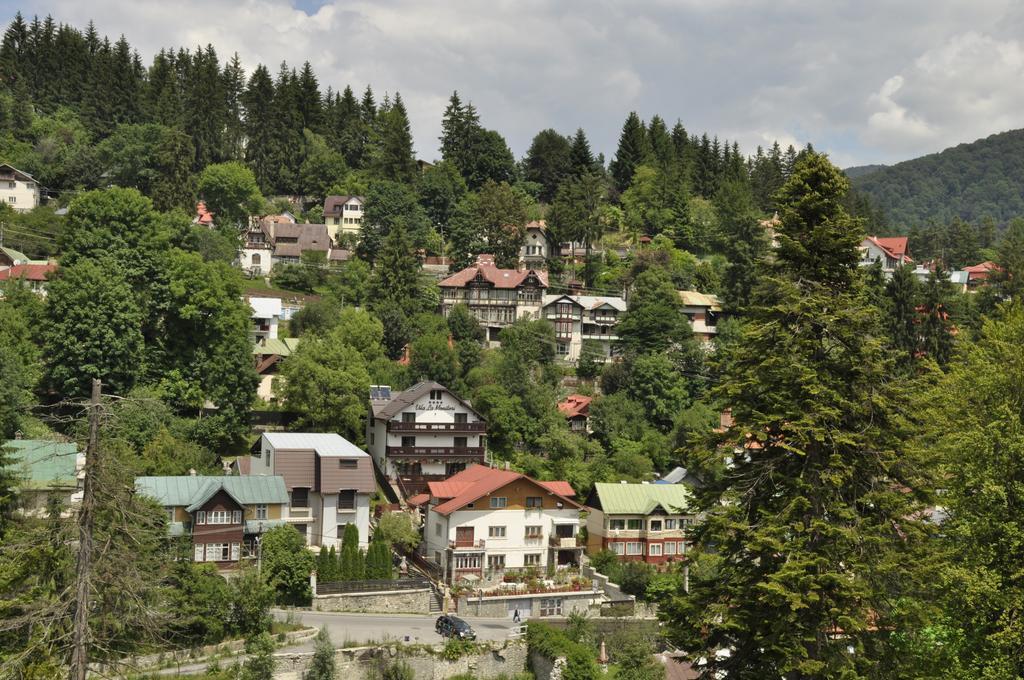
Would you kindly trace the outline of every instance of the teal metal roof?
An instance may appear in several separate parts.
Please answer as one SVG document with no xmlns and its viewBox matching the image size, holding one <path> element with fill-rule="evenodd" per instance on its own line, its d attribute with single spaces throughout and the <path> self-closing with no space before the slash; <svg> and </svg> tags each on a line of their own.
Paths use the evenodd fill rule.
<svg viewBox="0 0 1024 680">
<path fill-rule="evenodd" d="M 688 488 L 682 485 L 633 483 L 627 484 L 605 483 L 597 483 L 594 488 L 602 510 L 607 514 L 635 514 L 646 515 L 660 505 L 669 513 L 684 513 L 688 511 L 692 496 Z"/>
<path fill-rule="evenodd" d="M 11 466 L 18 470 L 29 488 L 77 487 L 77 467 L 78 449 L 77 444 L 38 440 L 10 440 L 3 443 L 3 447 L 12 461 Z"/>
<path fill-rule="evenodd" d="M 276 519 L 269 519 L 265 520 L 245 520 L 245 534 L 253 534 L 265 532 L 273 528 L 287 524 L 286 520 Z"/>
<path fill-rule="evenodd" d="M 259 504 L 279 504 L 288 502 L 288 496 L 283 478 L 279 476 L 164 476 L 160 477 L 136 477 L 136 487 L 139 492 L 154 499 L 159 504 L 166 507 L 177 507 L 182 506 L 189 508 L 197 504 L 201 505 L 221 488 L 242 505 Z"/>
<path fill-rule="evenodd" d="M 15 262 L 15 264 L 29 262 L 30 259 L 23 253 L 12 248 L 6 247 L 0 247 L 0 251 L 4 252 L 7 256 Z"/>
<path fill-rule="evenodd" d="M 290 356 L 296 349 L 300 342 L 300 338 L 268 338 L 261 343 L 255 344 L 253 348 L 253 354 L 258 355 L 278 355 L 282 357 Z"/>
</svg>

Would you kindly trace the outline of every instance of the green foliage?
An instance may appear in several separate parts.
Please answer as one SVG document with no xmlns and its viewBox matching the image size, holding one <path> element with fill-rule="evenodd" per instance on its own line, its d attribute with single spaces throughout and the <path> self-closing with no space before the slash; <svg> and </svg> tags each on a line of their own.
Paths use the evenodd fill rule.
<svg viewBox="0 0 1024 680">
<path fill-rule="evenodd" d="M 322 627 L 318 632 L 314 645 L 314 653 L 309 666 L 303 676 L 303 680 L 334 680 L 336 669 L 334 657 L 334 648 L 326 627 Z"/>
<path fill-rule="evenodd" d="M 28 409 L 34 401 L 32 393 L 41 376 L 40 353 L 31 335 L 30 319 L 26 318 L 21 309 L 9 300 L 9 295 L 4 295 L 5 299 L 0 299 L 0 440 L 12 438 L 27 415 Z"/>
<path fill-rule="evenodd" d="M 455 165 L 448 161 L 443 161 L 424 171 L 418 181 L 417 187 L 420 199 L 420 203 L 434 227 L 442 231 L 448 225 L 454 214 L 456 207 L 467 191 L 465 182 Z"/>
<path fill-rule="evenodd" d="M 457 342 L 470 341 L 483 342 L 485 334 L 484 330 L 466 304 L 460 303 L 452 306 L 447 318 L 448 327 L 453 339 Z"/>
<path fill-rule="evenodd" d="M 275 665 L 275 660 L 273 655 L 275 647 L 273 641 L 268 633 L 264 632 L 246 640 L 245 650 L 248 655 L 241 673 L 242 680 L 273 680 Z"/>
<path fill-rule="evenodd" d="M 562 671 L 562 680 L 597 680 L 603 676 L 596 662 L 593 652 L 581 646 L 575 646 L 567 653 L 565 666 Z"/>
<path fill-rule="evenodd" d="M 247 566 L 231 579 L 229 586 L 231 605 L 230 622 L 234 633 L 248 637 L 269 630 L 271 626 L 270 608 L 274 602 L 275 594 L 274 589 L 264 581 L 254 568 Z"/>
<path fill-rule="evenodd" d="M 160 244 L 159 224 L 153 211 L 151 201 L 134 189 L 115 188 L 79 194 L 69 205 L 64 227 L 58 238 L 62 266 L 69 267 L 84 259 L 107 259 L 120 265 L 131 282 L 140 282 L 146 276 L 155 250 Z"/>
<path fill-rule="evenodd" d="M 144 195 L 152 199 L 157 210 L 169 210 L 174 208 L 191 209 L 194 196 L 193 180 L 191 173 L 195 152 L 192 138 L 182 130 L 155 124 L 118 125 L 112 135 L 99 144 L 96 150 L 98 170 L 112 183 L 124 187 L 135 187 Z"/>
<path fill-rule="evenodd" d="M 430 380 L 447 385 L 453 384 L 458 374 L 457 356 L 453 347 L 449 347 L 449 339 L 446 335 L 436 334 L 417 336 L 410 344 L 410 368 L 413 379 L 417 381 L 424 380 Z"/>
<path fill-rule="evenodd" d="M 421 539 L 418 530 L 414 525 L 410 515 L 403 512 L 388 512 L 381 516 L 374 533 L 374 541 L 379 540 L 394 546 L 399 550 L 405 552 L 412 552 L 419 544 Z"/>
<path fill-rule="evenodd" d="M 365 556 L 359 548 L 359 538 L 358 529 L 355 524 L 346 524 L 342 541 L 342 545 L 339 556 L 340 566 L 339 578 L 344 581 L 359 580 L 365 578 Z"/>
<path fill-rule="evenodd" d="M 918 283 L 910 264 L 896 269 L 885 287 L 886 304 L 885 315 L 885 324 L 890 346 L 895 352 L 897 365 L 908 368 L 916 357 L 920 342 L 917 326 L 918 316 L 916 311 L 918 295 Z"/>
<path fill-rule="evenodd" d="M 264 200 L 253 172 L 243 164 L 236 162 L 228 162 L 207 166 L 199 175 L 197 188 L 218 224 L 240 228 L 244 226 L 249 215 L 257 215 L 263 212 Z"/>
<path fill-rule="evenodd" d="M 463 657 L 472 653 L 476 650 L 477 646 L 474 642 L 454 637 L 446 639 L 440 657 L 446 661 L 453 662 Z"/>
<path fill-rule="evenodd" d="M 278 604 L 303 605 L 308 603 L 311 597 L 309 582 L 310 574 L 315 565 L 315 559 L 312 553 L 306 549 L 304 537 L 293 527 L 286 525 L 270 529 L 264 535 L 262 541 L 262 573 L 266 581 L 274 590 Z"/>
<path fill-rule="evenodd" d="M 391 545 L 386 541 L 381 539 L 375 534 L 374 539 L 369 545 L 367 551 L 365 561 L 365 578 L 370 579 L 389 579 L 393 578 L 393 574 L 391 552 Z"/>
<path fill-rule="evenodd" d="M 572 172 L 571 141 L 551 128 L 540 132 L 534 137 L 523 161 L 523 176 L 528 181 L 535 182 L 541 185 L 540 200 L 550 204 L 562 182 Z"/>
<path fill-rule="evenodd" d="M 49 285 L 46 325 L 44 332 L 44 353 L 47 359 L 47 383 L 60 393 L 68 396 L 89 394 L 91 378 L 101 378 L 112 393 L 126 394 L 141 375 L 144 343 L 140 330 L 143 318 L 131 288 L 125 279 L 118 264 L 111 261 L 100 264 L 90 260 L 81 260 L 77 264 L 63 269 L 60 276 Z"/>
<path fill-rule="evenodd" d="M 381 255 L 385 241 L 391 232 L 400 226 L 404 232 L 404 236 L 410 238 L 413 244 L 420 246 L 424 244 L 430 225 L 429 219 L 421 206 L 413 189 L 408 185 L 392 181 L 376 181 L 371 184 L 366 195 L 363 223 L 356 253 L 361 259 L 371 264 L 376 264 L 376 259 Z M 411 245 L 402 255 L 411 256 L 413 251 Z"/>
<path fill-rule="evenodd" d="M 1020 170 L 1014 161 L 1024 146 L 1024 131 L 1013 130 L 961 145 L 855 177 L 852 182 L 858 192 L 865 195 L 884 212 L 892 224 L 923 224 L 931 220 L 948 221 L 956 217 L 973 222 L 987 216 L 1003 223 L 1024 213 L 1024 199 L 1014 188 L 1019 181 Z"/>
</svg>

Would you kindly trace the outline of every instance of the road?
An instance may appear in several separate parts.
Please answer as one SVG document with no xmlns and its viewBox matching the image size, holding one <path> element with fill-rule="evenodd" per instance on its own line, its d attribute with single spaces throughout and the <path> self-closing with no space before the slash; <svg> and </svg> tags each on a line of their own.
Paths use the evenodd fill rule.
<svg viewBox="0 0 1024 680">
<path fill-rule="evenodd" d="M 326 626 L 333 643 L 337 647 L 366 642 L 404 641 L 407 635 L 409 642 L 430 643 L 439 643 L 445 640 L 433 630 L 437 615 L 389 615 L 345 613 L 331 613 L 276 609 L 271 611 L 276 619 L 283 620 L 291 613 L 292 619 L 309 626 L 320 628 Z M 463 617 L 476 630 L 478 640 L 499 640 L 506 639 L 514 625 L 509 618 L 496 619 L 492 618 Z M 312 644 L 308 643 L 288 650 L 312 649 Z"/>
</svg>

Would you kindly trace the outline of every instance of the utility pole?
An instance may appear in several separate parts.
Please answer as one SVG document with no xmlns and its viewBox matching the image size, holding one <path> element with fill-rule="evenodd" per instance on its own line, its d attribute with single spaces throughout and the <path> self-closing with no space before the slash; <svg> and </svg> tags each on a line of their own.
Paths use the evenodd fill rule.
<svg viewBox="0 0 1024 680">
<path fill-rule="evenodd" d="M 100 414 L 101 380 L 93 378 L 89 411 L 89 429 L 84 472 L 84 484 L 82 504 L 78 518 L 79 541 L 76 574 L 76 589 L 73 628 L 73 643 L 68 680 L 86 680 L 88 668 L 88 655 L 90 643 L 89 609 L 93 545 L 93 528 L 94 524 L 96 472 L 98 468 L 98 437 Z"/>
</svg>

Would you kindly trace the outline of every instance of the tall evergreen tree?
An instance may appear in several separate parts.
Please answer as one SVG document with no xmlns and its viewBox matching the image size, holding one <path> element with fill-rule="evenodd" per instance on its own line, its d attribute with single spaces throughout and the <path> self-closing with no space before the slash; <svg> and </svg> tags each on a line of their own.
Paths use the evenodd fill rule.
<svg viewBox="0 0 1024 680">
<path fill-rule="evenodd" d="M 905 369 L 912 365 L 919 348 L 918 314 L 916 310 L 918 282 L 912 271 L 912 264 L 896 268 L 885 287 L 886 306 L 884 317 L 889 347 L 894 351 L 896 364 Z"/>
<path fill-rule="evenodd" d="M 715 203 L 723 251 L 728 261 L 723 282 L 724 301 L 727 308 L 734 311 L 742 311 L 750 305 L 752 294 L 761 273 L 760 269 L 767 254 L 769 244 L 753 202 L 753 196 L 746 182 L 735 179 L 724 182 L 716 194 Z"/>
<path fill-rule="evenodd" d="M 950 302 L 953 294 L 947 274 L 940 269 L 931 272 L 922 292 L 918 318 L 921 354 L 932 359 L 941 367 L 946 367 L 952 357 L 956 330 L 952 320 Z"/>
<path fill-rule="evenodd" d="M 418 170 L 414 153 L 410 125 L 406 109 L 399 93 L 396 93 L 394 101 L 387 107 L 382 107 L 378 114 L 375 142 L 370 154 L 371 158 L 370 167 L 375 174 L 387 180 L 410 184 L 416 179 Z"/>
<path fill-rule="evenodd" d="M 523 171 L 524 179 L 542 185 L 539 197 L 542 202 L 551 203 L 559 186 L 570 173 L 572 168 L 572 147 L 570 141 L 553 129 L 545 129 L 535 135 L 523 161 Z"/>
<path fill-rule="evenodd" d="M 597 166 L 591 150 L 589 142 L 583 129 L 579 127 L 571 140 L 570 159 L 570 167 L 572 175 L 577 177 L 594 172 L 602 172 L 604 169 Z"/>
<path fill-rule="evenodd" d="M 629 114 L 623 126 L 615 158 L 610 164 L 609 169 L 614 181 L 615 188 L 620 192 L 624 192 L 629 186 L 637 167 L 647 162 L 651 156 L 651 152 L 646 130 L 643 123 L 635 111 Z"/>
<path fill-rule="evenodd" d="M 714 441 L 711 451 L 692 450 L 690 462 L 710 480 L 700 502 L 707 517 L 696 532 L 697 547 L 690 560 L 713 560 L 715 569 L 690 573 L 690 593 L 680 593 L 660 609 L 675 642 L 695 659 L 703 658 L 706 677 L 767 678 L 838 678 L 909 677 L 902 665 L 915 663 L 904 642 L 920 633 L 919 609 L 914 606 L 916 549 L 926 544 L 926 528 L 918 518 L 919 492 L 925 484 L 911 455 L 903 451 L 899 410 L 903 399 L 890 377 L 892 365 L 878 338 L 877 314 L 866 302 L 858 266 L 861 229 L 841 208 L 848 181 L 824 156 L 807 152 L 780 193 L 780 244 L 769 279 L 755 291 L 740 341 L 726 345 L 716 357 L 721 378 L 710 396 L 731 406 L 734 425 Z"/>
<path fill-rule="evenodd" d="M 273 127 L 274 85 L 268 70 L 263 64 L 257 66 L 250 77 L 242 99 L 245 109 L 244 126 L 246 139 L 245 152 L 245 161 L 255 176 L 261 190 L 265 193 L 271 192 L 274 175 L 273 163 L 275 156 Z"/>
<path fill-rule="evenodd" d="M 318 81 L 309 62 L 305 61 L 299 74 L 296 86 L 298 91 L 298 106 L 302 127 L 318 133 L 322 131 L 323 108 Z"/>
<path fill-rule="evenodd" d="M 244 109 L 242 101 L 246 83 L 244 71 L 237 51 L 224 67 L 222 78 L 222 88 L 225 101 L 225 126 L 222 153 L 223 160 L 232 161 L 243 161 L 243 152 L 245 145 L 245 133 L 243 121 Z"/>
</svg>

